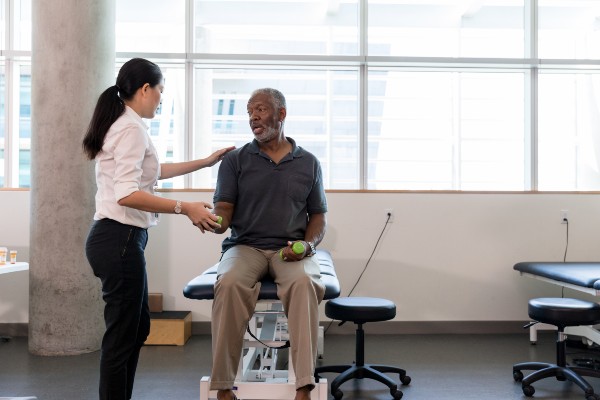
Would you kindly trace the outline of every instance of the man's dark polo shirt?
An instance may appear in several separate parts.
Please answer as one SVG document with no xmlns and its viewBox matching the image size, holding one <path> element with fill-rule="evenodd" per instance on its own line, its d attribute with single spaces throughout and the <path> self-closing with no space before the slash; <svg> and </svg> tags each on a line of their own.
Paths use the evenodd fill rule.
<svg viewBox="0 0 600 400">
<path fill-rule="evenodd" d="M 286 137 L 292 145 L 292 152 L 286 155 L 277 165 L 267 155 L 261 152 L 255 140 L 225 155 L 219 168 L 217 186 L 213 199 L 214 203 L 225 202 L 234 204 L 234 212 L 230 226 L 232 235 L 222 242 L 223 252 L 235 244 L 243 244 L 266 250 L 276 250 L 286 246 L 288 240 L 303 240 L 308 221 L 308 215 L 328 212 L 320 164 L 314 155 L 298 146 L 293 139 Z"/>
</svg>

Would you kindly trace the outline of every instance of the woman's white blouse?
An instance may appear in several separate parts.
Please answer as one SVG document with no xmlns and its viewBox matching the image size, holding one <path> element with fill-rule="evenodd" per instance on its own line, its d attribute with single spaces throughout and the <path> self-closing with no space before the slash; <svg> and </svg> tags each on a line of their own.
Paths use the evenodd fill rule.
<svg viewBox="0 0 600 400">
<path fill-rule="evenodd" d="M 95 198 L 96 207 L 95 220 L 109 218 L 125 224 L 146 228 L 156 225 L 158 221 L 157 214 L 119 205 L 117 201 L 139 190 L 154 194 L 154 188 L 160 175 L 160 165 L 157 153 L 147 132 L 148 127 L 137 113 L 126 105 L 125 111 L 112 125 L 107 133 L 102 150 L 97 156 L 95 170 L 96 174 L 97 192 Z"/>
</svg>

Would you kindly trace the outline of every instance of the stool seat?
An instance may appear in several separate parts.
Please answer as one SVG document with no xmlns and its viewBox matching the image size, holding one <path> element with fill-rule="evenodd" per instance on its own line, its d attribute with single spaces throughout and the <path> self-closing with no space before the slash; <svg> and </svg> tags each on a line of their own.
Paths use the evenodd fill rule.
<svg viewBox="0 0 600 400">
<path fill-rule="evenodd" d="M 571 298 L 538 298 L 529 300 L 528 307 L 528 313 L 531 318 L 536 321 L 562 327 L 584 325 L 594 325 L 600 323 L 600 304 L 588 301 Z"/>
<path fill-rule="evenodd" d="M 342 321 L 351 321 L 355 323 L 361 323 L 383 321 L 390 320 L 394 318 L 396 314 L 396 307 L 393 302 L 385 299 L 366 297 L 345 297 L 341 298 L 336 298 L 328 301 L 325 307 L 325 313 L 327 317 Z"/>
<path fill-rule="evenodd" d="M 553 377 L 560 381 L 570 380 L 582 389 L 586 400 L 600 400 L 600 396 L 595 393 L 593 388 L 583 376 L 600 378 L 600 371 L 592 369 L 568 365 L 566 361 L 566 336 L 564 332 L 565 327 L 584 325 L 594 325 L 600 322 L 600 305 L 596 303 L 572 298 L 536 298 L 528 301 L 528 314 L 534 321 L 554 325 L 558 328 L 556 346 L 556 363 L 534 362 L 526 362 L 513 365 L 513 377 L 516 382 L 521 382 L 523 394 L 529 397 L 534 396 L 535 390 L 531 384 L 545 378 Z M 525 377 L 522 370 L 533 370 L 534 372 Z"/>
</svg>

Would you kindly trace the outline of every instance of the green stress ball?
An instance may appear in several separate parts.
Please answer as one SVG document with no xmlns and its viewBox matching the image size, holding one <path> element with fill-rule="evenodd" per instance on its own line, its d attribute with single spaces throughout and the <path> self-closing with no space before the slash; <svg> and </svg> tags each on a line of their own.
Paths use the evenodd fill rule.
<svg viewBox="0 0 600 400">
<path fill-rule="evenodd" d="M 305 247 L 303 243 L 301 242 L 295 242 L 292 246 L 292 251 L 296 254 L 302 254 L 304 251 L 305 253 Z M 283 249 L 279 252 L 281 259 L 284 259 L 283 253 Z"/>
<path fill-rule="evenodd" d="M 223 219 L 222 216 L 217 216 L 217 221 L 216 221 L 219 225 L 221 224 Z"/>
<path fill-rule="evenodd" d="M 303 243 L 301 242 L 295 242 L 292 247 L 292 251 L 297 254 L 301 254 L 305 251 L 305 247 Z"/>
</svg>

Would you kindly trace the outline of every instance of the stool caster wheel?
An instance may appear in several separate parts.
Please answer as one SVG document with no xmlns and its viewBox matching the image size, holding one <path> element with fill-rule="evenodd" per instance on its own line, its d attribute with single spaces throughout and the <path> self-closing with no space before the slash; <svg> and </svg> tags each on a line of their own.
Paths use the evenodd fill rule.
<svg viewBox="0 0 600 400">
<path fill-rule="evenodd" d="M 522 372 L 518 370 L 514 371 L 513 372 L 513 378 L 515 382 L 521 382 L 524 376 Z"/>
<path fill-rule="evenodd" d="M 532 386 L 528 385 L 522 387 L 522 390 L 525 396 L 530 397 L 534 396 L 535 390 Z"/>
<path fill-rule="evenodd" d="M 390 392 L 394 399 L 395 400 L 400 400 L 403 396 L 403 392 L 402 392 L 399 390 L 395 389 L 391 389 Z"/>
<path fill-rule="evenodd" d="M 338 389 L 339 390 L 337 390 L 333 393 L 332 393 L 334 397 L 335 400 L 339 400 L 343 397 L 343 393 L 342 391 Z"/>
<path fill-rule="evenodd" d="M 403 385 L 407 385 L 410 384 L 411 380 L 411 378 L 409 376 L 405 375 L 400 377 L 400 381 Z"/>
</svg>

